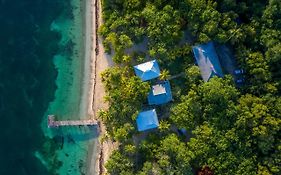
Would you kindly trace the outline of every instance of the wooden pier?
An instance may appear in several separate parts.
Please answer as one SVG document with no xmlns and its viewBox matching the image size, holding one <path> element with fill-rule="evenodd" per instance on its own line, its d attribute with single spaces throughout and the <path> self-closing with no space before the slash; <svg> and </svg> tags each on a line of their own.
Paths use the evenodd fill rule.
<svg viewBox="0 0 281 175">
<path fill-rule="evenodd" d="M 53 115 L 48 115 L 48 126 L 49 128 L 53 127 L 70 126 L 85 126 L 96 125 L 99 123 L 95 120 L 71 120 L 57 121 L 55 120 L 55 116 Z"/>
</svg>

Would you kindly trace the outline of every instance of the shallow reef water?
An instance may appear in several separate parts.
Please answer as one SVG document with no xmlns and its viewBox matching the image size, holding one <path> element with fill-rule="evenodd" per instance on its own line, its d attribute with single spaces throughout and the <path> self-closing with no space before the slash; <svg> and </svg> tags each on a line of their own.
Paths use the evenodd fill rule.
<svg viewBox="0 0 281 175">
<path fill-rule="evenodd" d="M 66 114 L 71 118 L 76 114 L 79 101 L 78 97 L 80 92 L 79 80 L 81 81 L 83 61 L 78 59 L 82 57 L 77 53 L 77 49 L 83 49 L 81 38 L 81 32 L 74 36 L 73 33 L 78 32 L 73 23 L 76 14 L 80 19 L 82 15 L 73 13 L 74 5 L 79 5 L 83 1 L 67 0 L 15 0 L 11 1 L 7 0 L 1 0 L 0 5 L 0 103 L 0 137 L 1 141 L 0 148 L 0 175 L 38 175 L 61 174 L 65 172 L 57 170 L 64 166 L 67 171 L 74 171 L 69 169 L 69 166 L 64 165 L 64 160 L 71 155 L 61 148 L 69 147 L 66 145 L 79 145 L 70 147 L 78 152 L 80 148 L 86 150 L 88 143 L 79 144 L 96 137 L 95 132 L 92 128 L 67 128 L 50 131 L 52 136 L 46 134 L 47 127 L 42 129 L 42 123 L 45 120 L 48 110 L 60 114 Z M 80 156 L 85 157 L 86 153 L 77 155 L 76 167 L 84 168 L 85 160 L 82 160 Z M 68 174 L 82 174 L 78 169 L 77 172 Z M 65 151 L 63 153 L 57 153 L 61 150 Z M 53 106 L 55 102 L 58 106 Z M 62 115 L 62 119 L 67 117 Z M 75 26 L 81 26 L 79 23 Z M 53 107 L 49 107 L 52 103 Z M 74 93 L 66 94 L 75 91 Z M 62 154 L 66 157 L 61 157 Z"/>
</svg>

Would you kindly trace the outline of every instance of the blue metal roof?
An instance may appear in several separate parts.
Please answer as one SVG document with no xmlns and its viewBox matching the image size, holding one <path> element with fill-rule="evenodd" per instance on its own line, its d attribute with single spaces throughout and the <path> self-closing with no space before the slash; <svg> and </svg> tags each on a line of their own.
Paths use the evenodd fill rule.
<svg viewBox="0 0 281 175">
<path fill-rule="evenodd" d="M 135 74 L 139 77 L 140 77 L 142 81 L 145 81 L 150 80 L 156 78 L 160 76 L 160 71 L 159 66 L 156 60 L 152 60 L 152 61 L 147 62 L 134 66 Z"/>
<path fill-rule="evenodd" d="M 169 81 L 163 81 L 165 82 L 152 86 L 152 87 L 148 96 L 148 101 L 149 105 L 157 105 L 166 103 L 172 100 L 172 96 L 171 89 Z"/>
<path fill-rule="evenodd" d="M 158 118 L 157 117 L 156 110 L 154 109 L 146 111 L 144 111 L 140 112 L 137 117 L 136 121 L 137 123 L 138 131 L 143 131 L 151 129 L 156 128 L 159 126 Z"/>
<path fill-rule="evenodd" d="M 223 73 L 221 67 L 221 65 L 218 58 L 213 42 L 209 42 L 207 43 L 192 47 L 195 58 L 200 69 L 201 75 L 204 81 L 207 82 L 210 78 L 214 76 L 223 77 Z"/>
</svg>

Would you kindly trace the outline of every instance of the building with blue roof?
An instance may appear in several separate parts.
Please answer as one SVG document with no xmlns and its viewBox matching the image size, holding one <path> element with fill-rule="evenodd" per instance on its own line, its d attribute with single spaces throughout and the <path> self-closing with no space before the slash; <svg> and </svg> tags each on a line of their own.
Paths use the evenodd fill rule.
<svg viewBox="0 0 281 175">
<path fill-rule="evenodd" d="M 207 82 L 211 78 L 214 76 L 223 77 L 223 73 L 220 62 L 215 49 L 213 42 L 209 42 L 207 43 L 192 47 L 195 58 L 198 65 L 200 69 L 201 75 L 204 81 Z"/>
<path fill-rule="evenodd" d="M 152 60 L 152 61 L 147 62 L 134 66 L 134 70 L 136 75 L 141 78 L 142 81 L 145 81 L 150 80 L 156 78 L 160 76 L 160 71 L 159 66 L 156 60 Z"/>
<path fill-rule="evenodd" d="M 155 128 L 157 128 L 159 125 L 158 116 L 157 118 L 156 110 L 154 109 L 146 111 L 144 111 L 140 112 L 137 117 L 136 121 L 137 123 L 138 131 L 143 131 Z"/>
<path fill-rule="evenodd" d="M 149 105 L 158 105 L 166 103 L 172 100 L 172 96 L 171 89 L 169 81 L 165 81 L 161 83 L 153 86 L 152 87 L 149 93 L 148 97 L 148 101 Z"/>
</svg>

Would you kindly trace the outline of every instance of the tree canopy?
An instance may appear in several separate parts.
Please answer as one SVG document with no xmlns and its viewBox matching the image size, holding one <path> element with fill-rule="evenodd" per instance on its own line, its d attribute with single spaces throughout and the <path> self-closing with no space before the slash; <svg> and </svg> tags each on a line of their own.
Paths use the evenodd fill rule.
<svg viewBox="0 0 281 175">
<path fill-rule="evenodd" d="M 102 76 L 107 95 L 105 99 L 109 102 L 109 109 L 100 112 L 100 117 L 106 126 L 109 138 L 119 143 L 118 149 L 114 151 L 106 165 L 109 174 L 163 175 L 167 174 L 184 175 L 195 174 L 244 175 L 276 175 L 281 173 L 281 47 L 281 0 L 275 0 L 215 0 L 102 0 L 104 24 L 100 27 L 99 32 L 103 38 L 103 43 L 108 53 L 114 53 L 114 59 L 116 66 L 105 71 Z M 215 41 L 215 46 L 220 45 L 227 46 L 233 53 L 237 65 L 243 69 L 244 84 L 240 86 L 234 83 L 235 78 L 230 75 L 221 78 L 213 77 L 207 82 L 203 82 L 191 51 L 192 46 L 208 42 Z M 174 99 L 172 103 L 159 106 L 155 106 L 160 122 L 159 129 L 142 133 L 137 132 L 135 121 L 138 112 L 148 107 L 146 98 L 151 87 L 155 82 L 170 79 Z M 143 82 L 133 74 L 132 65 L 157 58 L 161 69 L 160 79 L 147 82 Z"/>
</svg>

